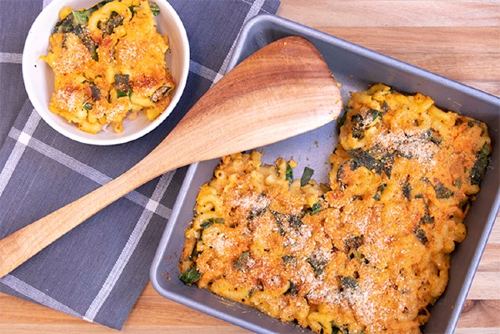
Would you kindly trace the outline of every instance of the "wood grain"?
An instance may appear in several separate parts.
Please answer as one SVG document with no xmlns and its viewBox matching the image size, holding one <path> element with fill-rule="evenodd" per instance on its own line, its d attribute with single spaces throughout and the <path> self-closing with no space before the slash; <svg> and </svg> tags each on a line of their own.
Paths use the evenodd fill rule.
<svg viewBox="0 0 500 334">
<path fill-rule="evenodd" d="M 414 0 L 388 1 L 372 0 L 368 1 L 320 0 L 281 0 L 280 15 L 349 40 L 364 46 L 433 71 L 490 93 L 500 95 L 500 22 L 500 1 L 426 1 Z M 239 328 L 166 300 L 160 296 L 148 285 L 138 302 L 124 328 L 123 333 L 174 333 L 203 334 L 248 333 Z M 462 313 L 456 334 L 500 334 L 500 299 L 497 294 L 494 299 L 488 298 L 489 293 L 500 291 L 500 217 L 498 217 L 481 262 L 466 305 Z M 117 332 L 98 325 L 88 323 L 32 303 L 2 294 L 0 294 L 0 333 L 17 334 L 24 333 L 79 334 L 88 333 L 97 334 Z"/>
<path fill-rule="evenodd" d="M 250 56 L 226 75 L 204 94 L 174 129 L 151 153 L 129 170 L 117 178 L 73 202 L 0 240 L 0 277 L 4 276 L 32 257 L 59 238 L 119 198 L 156 177 L 171 170 L 199 161 L 212 159 L 266 145 L 315 129 L 337 118 L 342 108 L 339 88 L 326 63 L 316 48 L 304 38 L 292 36 L 273 42 Z"/>
</svg>

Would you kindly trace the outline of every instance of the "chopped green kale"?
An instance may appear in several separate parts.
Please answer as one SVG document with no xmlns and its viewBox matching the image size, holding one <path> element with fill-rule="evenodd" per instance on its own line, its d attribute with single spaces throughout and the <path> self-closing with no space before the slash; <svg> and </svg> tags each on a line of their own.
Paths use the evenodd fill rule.
<svg viewBox="0 0 500 334">
<path fill-rule="evenodd" d="M 282 260 L 284 263 L 285 264 L 291 264 L 296 262 L 296 260 L 295 256 L 291 255 L 284 255 L 283 257 L 282 255 Z"/>
<path fill-rule="evenodd" d="M 418 227 L 414 230 L 415 235 L 420 242 L 425 245 L 428 241 L 428 239 L 425 232 L 422 228 Z"/>
<path fill-rule="evenodd" d="M 436 198 L 441 199 L 445 199 L 449 198 L 454 195 L 454 192 L 449 189 L 446 187 L 440 182 L 437 183 L 433 185 L 434 191 L 435 189 Z"/>
<path fill-rule="evenodd" d="M 471 170 L 470 175 L 471 185 L 479 185 L 486 171 L 489 161 L 490 148 L 489 148 L 488 144 L 484 144 L 480 151 L 476 153 L 476 160 Z"/>
<path fill-rule="evenodd" d="M 322 207 L 321 208 L 321 204 L 319 202 L 315 202 L 311 207 L 306 209 L 305 212 L 306 213 L 311 214 L 309 215 L 314 215 L 320 212 Z"/>
<path fill-rule="evenodd" d="M 381 196 L 383 192 L 387 186 L 387 185 L 385 182 L 377 187 L 377 191 L 376 192 L 373 196 L 373 199 L 380 202 Z"/>
<path fill-rule="evenodd" d="M 294 296 L 297 295 L 298 291 L 298 287 L 297 286 L 294 282 L 290 281 L 289 282 L 289 286 L 287 290 L 285 291 L 284 295 L 290 295 Z"/>
<path fill-rule="evenodd" d="M 412 188 L 410 183 L 409 180 L 409 176 L 408 176 L 402 186 L 402 192 L 404 197 L 408 200 L 410 200 L 411 196 L 411 192 Z"/>
<path fill-rule="evenodd" d="M 310 255 L 312 256 L 308 257 L 306 261 L 310 264 L 316 277 L 321 275 L 323 273 L 327 263 L 327 261 L 322 259 L 317 259 L 319 258 L 315 255 Z"/>
<path fill-rule="evenodd" d="M 286 170 L 285 177 L 286 179 L 289 183 L 290 185 L 293 181 L 293 170 L 289 163 L 287 163 L 286 166 Z"/>
<path fill-rule="evenodd" d="M 358 287 L 358 283 L 356 279 L 354 277 L 348 276 L 341 276 L 340 279 L 340 286 L 345 290 L 351 289 L 355 289 Z"/>
<path fill-rule="evenodd" d="M 131 91 L 131 87 L 129 81 L 129 75 L 127 74 L 115 74 L 114 79 L 114 86 L 116 90 L 117 94 L 117 97 L 122 97 L 130 95 Z"/>
<path fill-rule="evenodd" d="M 182 282 L 187 285 L 191 285 L 199 280 L 201 276 L 201 274 L 200 273 L 194 265 L 180 275 L 179 278 Z"/>
<path fill-rule="evenodd" d="M 150 1 L 149 3 L 151 11 L 154 16 L 158 16 L 160 12 L 160 9 L 158 5 L 154 2 Z"/>
<path fill-rule="evenodd" d="M 301 187 L 302 187 L 308 184 L 311 179 L 314 172 L 314 170 L 308 167 L 305 167 L 300 181 Z"/>
<path fill-rule="evenodd" d="M 245 252 L 241 253 L 239 257 L 235 260 L 233 264 L 236 269 L 240 270 L 244 269 L 247 265 L 249 258 L 250 260 L 250 255 L 249 251 L 243 251 Z"/>
<path fill-rule="evenodd" d="M 204 229 L 205 229 L 213 225 L 214 224 L 224 224 L 224 219 L 222 218 L 211 218 L 204 220 L 200 225 L 201 228 Z"/>
</svg>

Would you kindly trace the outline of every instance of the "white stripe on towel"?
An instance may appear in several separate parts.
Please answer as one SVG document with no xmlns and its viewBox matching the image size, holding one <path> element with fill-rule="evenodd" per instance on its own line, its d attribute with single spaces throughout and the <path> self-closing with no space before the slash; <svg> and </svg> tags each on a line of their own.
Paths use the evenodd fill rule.
<svg viewBox="0 0 500 334">
<path fill-rule="evenodd" d="M 93 321 L 115 286 L 126 266 L 127 265 L 150 222 L 153 214 L 151 210 L 144 210 L 140 217 L 119 257 L 110 272 L 105 282 L 89 307 L 85 314 L 84 319 L 89 321 Z M 162 176 L 158 182 L 152 196 L 152 207 L 156 206 L 162 198 L 168 188 L 175 173 L 175 170 Z"/>
</svg>

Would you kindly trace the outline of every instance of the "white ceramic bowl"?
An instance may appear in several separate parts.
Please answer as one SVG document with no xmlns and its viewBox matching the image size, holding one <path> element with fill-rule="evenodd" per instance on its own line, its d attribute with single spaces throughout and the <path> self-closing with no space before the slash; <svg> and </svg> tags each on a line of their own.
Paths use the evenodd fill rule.
<svg viewBox="0 0 500 334">
<path fill-rule="evenodd" d="M 76 9 L 87 8 L 99 2 L 99 0 L 54 0 L 43 10 L 34 22 L 28 34 L 23 51 L 22 68 L 24 82 L 27 93 L 34 107 L 43 119 L 53 128 L 60 133 L 69 138 L 83 143 L 97 145 L 111 145 L 125 143 L 136 139 L 150 132 L 166 119 L 178 102 L 185 87 L 189 70 L 190 51 L 186 31 L 178 15 L 166 0 L 154 0 L 160 8 L 160 13 L 156 18 L 158 30 L 169 37 L 171 52 L 167 52 L 166 59 L 168 67 L 176 83 L 174 94 L 171 102 L 163 113 L 151 122 L 142 114 L 134 120 L 125 120 L 123 133 L 115 133 L 110 129 L 106 129 L 97 134 L 90 134 L 82 131 L 59 116 L 51 112 L 48 108 L 50 97 L 53 91 L 54 76 L 52 71 L 48 65 L 40 59 L 40 56 L 47 54 L 50 35 L 58 19 L 59 10 L 66 5 Z"/>
</svg>

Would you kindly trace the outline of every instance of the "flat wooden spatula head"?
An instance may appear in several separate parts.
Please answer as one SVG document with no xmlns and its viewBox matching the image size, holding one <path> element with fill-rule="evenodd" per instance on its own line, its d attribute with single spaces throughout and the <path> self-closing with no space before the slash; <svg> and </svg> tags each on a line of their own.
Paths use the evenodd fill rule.
<svg viewBox="0 0 500 334">
<path fill-rule="evenodd" d="M 172 136 L 184 137 L 186 143 L 193 145 L 194 138 L 190 131 L 196 127 L 199 136 L 196 145 L 202 145 L 194 158 L 187 162 L 206 160 L 276 142 L 317 128 L 337 118 L 342 110 L 342 101 L 338 85 L 322 56 L 314 46 L 304 38 L 294 36 L 277 40 L 253 54 L 233 69 L 209 90 L 195 105 L 176 128 Z M 171 145 L 170 137 L 161 144 Z"/>
</svg>

